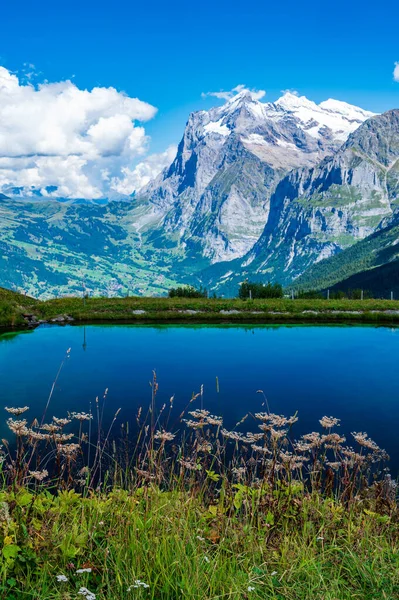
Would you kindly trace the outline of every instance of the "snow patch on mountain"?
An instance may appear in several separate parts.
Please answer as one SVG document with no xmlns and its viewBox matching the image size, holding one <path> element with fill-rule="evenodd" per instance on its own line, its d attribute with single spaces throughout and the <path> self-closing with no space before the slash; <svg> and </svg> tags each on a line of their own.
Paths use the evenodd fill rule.
<svg viewBox="0 0 399 600">
<path fill-rule="evenodd" d="M 249 251 L 262 232 L 268 218 L 270 197 L 279 181 L 290 171 L 299 167 L 312 167 L 328 156 L 334 154 L 351 133 L 373 113 L 332 99 L 319 104 L 287 91 L 277 102 L 262 102 L 248 90 L 243 89 L 221 106 L 190 114 L 175 160 L 159 176 L 140 192 L 140 198 L 159 211 L 164 235 L 176 246 L 182 248 L 185 255 L 189 248 L 196 255 L 214 262 L 241 257 Z"/>
</svg>

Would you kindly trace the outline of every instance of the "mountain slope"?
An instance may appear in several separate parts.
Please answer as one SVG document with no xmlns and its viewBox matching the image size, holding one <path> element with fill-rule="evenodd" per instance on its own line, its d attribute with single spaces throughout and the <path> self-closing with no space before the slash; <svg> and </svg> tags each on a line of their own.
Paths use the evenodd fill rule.
<svg viewBox="0 0 399 600">
<path fill-rule="evenodd" d="M 37 297 L 44 298 L 59 295 L 80 295 L 85 292 L 106 295 L 117 295 L 132 293 L 140 295 L 158 295 L 176 283 L 170 271 L 166 253 L 164 263 L 154 261 L 150 247 L 143 248 L 136 227 L 141 217 L 141 206 L 132 202 L 111 202 L 103 206 L 95 204 L 67 202 L 52 200 L 33 201 L 4 198 L 0 200 L 0 282 L 2 286 L 23 291 Z"/>
<path fill-rule="evenodd" d="M 249 253 L 241 260 L 233 264 L 223 263 L 205 273 L 204 277 L 217 287 L 230 288 L 245 277 L 275 280 L 287 286 L 316 262 L 333 255 L 370 235 L 392 216 L 398 208 L 399 194 L 399 110 L 393 110 L 368 120 L 356 130 L 334 156 L 324 159 L 317 167 L 299 169 L 291 172 L 278 185 L 271 199 L 269 219 L 261 236 Z M 232 274 L 222 279 L 222 286 L 218 286 L 217 279 L 231 270 Z"/>
<path fill-rule="evenodd" d="M 297 289 L 322 289 L 335 287 L 339 288 L 340 283 L 358 274 L 365 273 L 371 269 L 393 263 L 399 258 L 399 214 L 396 214 L 390 224 L 340 253 L 325 260 L 320 261 L 307 270 L 302 276 L 295 280 L 293 287 Z"/>
<path fill-rule="evenodd" d="M 381 298 L 390 299 L 392 292 L 394 300 L 399 298 L 399 258 L 392 262 L 364 271 L 357 273 L 333 286 L 330 291 L 341 291 L 348 292 L 348 291 L 361 289 L 371 294 L 375 298 Z"/>
<path fill-rule="evenodd" d="M 285 267 L 292 243 L 299 248 L 309 228 L 305 209 L 308 197 L 315 200 L 311 187 L 318 188 L 316 170 L 327 168 L 341 144 L 372 114 L 347 104 L 329 100 L 318 105 L 288 92 L 275 103 L 261 103 L 249 92 L 242 92 L 220 107 L 191 114 L 175 159 L 169 167 L 135 197 L 95 201 L 43 199 L 39 194 L 26 200 L 20 187 L 8 192 L 16 197 L 0 196 L 0 285 L 24 291 L 39 297 L 89 292 L 113 295 L 130 293 L 159 295 L 176 283 L 201 281 L 216 288 L 230 289 L 236 294 L 236 283 L 247 273 L 264 278 L 278 278 Z M 293 267 L 282 280 L 287 282 L 307 268 L 316 255 L 320 257 L 340 248 L 327 231 L 315 251 L 314 234 L 308 251 L 292 256 Z M 381 215 L 363 215 L 364 222 L 359 225 L 359 239 L 374 228 Z M 392 195 L 398 192 L 395 170 L 385 168 L 385 186 Z M 296 192 L 303 189 L 305 198 L 295 204 Z M 390 215 L 390 203 L 382 202 L 384 215 Z M 373 155 L 373 148 L 364 146 L 362 153 Z M 298 205 L 298 216 L 293 209 Z"/>
<path fill-rule="evenodd" d="M 175 159 L 171 166 L 140 192 L 139 198 L 146 200 L 162 217 L 162 234 L 160 242 L 181 250 L 183 258 L 204 259 L 211 263 L 243 256 L 253 245 L 261 234 L 268 217 L 270 197 L 277 184 L 286 173 L 294 168 L 315 165 L 324 157 L 333 154 L 352 131 L 373 114 L 347 104 L 331 100 L 317 105 L 303 97 L 288 93 L 275 103 L 260 103 L 249 91 L 243 91 L 220 107 L 191 114 Z"/>
</svg>

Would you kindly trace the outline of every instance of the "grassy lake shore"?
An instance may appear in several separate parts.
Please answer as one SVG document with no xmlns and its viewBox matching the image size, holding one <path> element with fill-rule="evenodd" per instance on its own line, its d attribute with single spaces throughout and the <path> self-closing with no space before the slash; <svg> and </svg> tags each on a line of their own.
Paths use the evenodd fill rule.
<svg viewBox="0 0 399 600">
<path fill-rule="evenodd" d="M 72 321 L 85 323 L 104 322 L 172 322 L 215 323 L 226 322 L 267 323 L 290 322 L 294 323 L 311 322 L 332 322 L 399 323 L 399 301 L 367 299 L 363 300 L 281 299 L 251 300 L 227 299 L 149 298 L 134 297 L 118 298 L 99 297 L 86 299 L 73 297 L 41 301 L 0 289 L 0 327 L 18 327 L 36 324 L 41 321 L 67 322 Z"/>
</svg>

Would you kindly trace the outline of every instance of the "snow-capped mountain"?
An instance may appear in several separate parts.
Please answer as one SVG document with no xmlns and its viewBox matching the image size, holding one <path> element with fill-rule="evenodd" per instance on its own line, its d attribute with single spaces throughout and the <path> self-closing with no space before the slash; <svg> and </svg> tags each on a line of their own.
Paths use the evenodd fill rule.
<svg viewBox="0 0 399 600">
<path fill-rule="evenodd" d="M 203 258 L 213 263 L 243 256 L 255 243 L 262 231 L 268 218 L 270 197 L 278 182 L 293 168 L 313 166 L 325 157 L 334 153 L 357 127 L 374 113 L 332 99 L 318 104 L 289 92 L 274 103 L 263 103 L 256 99 L 251 92 L 244 90 L 223 105 L 210 110 L 191 113 L 175 159 L 158 177 L 139 193 L 140 198 L 149 203 L 152 213 L 161 215 L 163 236 L 186 254 Z"/>
<path fill-rule="evenodd" d="M 262 280 L 269 279 L 287 285 L 305 273 L 307 285 L 311 282 L 310 274 L 315 265 L 324 259 L 328 259 L 392 223 L 397 224 L 399 216 L 399 110 L 393 110 L 370 118 L 357 129 L 334 155 L 325 159 L 315 167 L 295 169 L 281 180 L 271 198 L 269 218 L 263 232 L 254 246 L 243 259 L 214 265 L 202 280 L 205 285 L 218 289 L 228 286 L 235 289 L 240 281 L 248 277 Z M 316 269 L 320 280 L 321 274 L 333 271 L 334 262 L 329 270 L 328 261 Z M 350 269 L 348 264 L 344 267 Z"/>
</svg>

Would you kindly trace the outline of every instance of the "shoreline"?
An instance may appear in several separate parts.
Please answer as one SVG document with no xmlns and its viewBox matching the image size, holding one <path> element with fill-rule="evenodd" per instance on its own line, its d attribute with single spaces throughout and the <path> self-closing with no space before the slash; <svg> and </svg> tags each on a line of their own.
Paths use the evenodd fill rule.
<svg viewBox="0 0 399 600">
<path fill-rule="evenodd" d="M 338 323 L 399 324 L 399 300 L 363 300 L 277 299 L 255 300 L 225 299 L 151 298 L 130 297 L 124 298 L 66 298 L 41 301 L 29 298 L 11 297 L 0 299 L 0 330 L 34 328 L 43 323 L 78 323 L 82 324 L 107 323 L 133 324 L 146 323 L 235 324 L 239 323 L 256 324 L 273 324 L 286 323 L 297 324 L 322 323 Z"/>
</svg>

